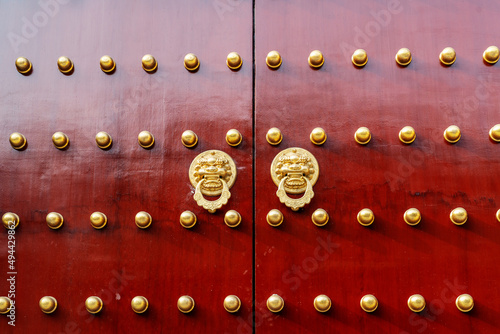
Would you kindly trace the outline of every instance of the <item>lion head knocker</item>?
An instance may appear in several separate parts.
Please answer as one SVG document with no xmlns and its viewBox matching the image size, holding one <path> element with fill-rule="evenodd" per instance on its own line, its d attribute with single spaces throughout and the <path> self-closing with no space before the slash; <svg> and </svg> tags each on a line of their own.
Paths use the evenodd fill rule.
<svg viewBox="0 0 500 334">
<path fill-rule="evenodd" d="M 319 166 L 314 156 L 306 150 L 301 148 L 290 148 L 282 151 L 276 155 L 271 165 L 271 175 L 274 183 L 278 186 L 277 195 L 282 203 L 291 208 L 295 211 L 309 203 L 314 196 L 313 188 L 319 176 Z M 300 198 L 296 199 L 288 197 L 287 193 L 292 194 L 305 194 Z"/>
<path fill-rule="evenodd" d="M 195 193 L 193 197 L 196 201 L 198 205 L 213 213 L 227 203 L 231 195 L 229 190 L 233 185 L 235 181 L 237 172 L 234 162 L 230 156 L 222 151 L 214 150 L 209 150 L 198 155 L 193 161 L 189 169 L 189 176 L 191 183 L 195 189 Z M 211 201 L 204 198 L 203 195 L 210 196 L 220 196 L 217 200 Z"/>
</svg>

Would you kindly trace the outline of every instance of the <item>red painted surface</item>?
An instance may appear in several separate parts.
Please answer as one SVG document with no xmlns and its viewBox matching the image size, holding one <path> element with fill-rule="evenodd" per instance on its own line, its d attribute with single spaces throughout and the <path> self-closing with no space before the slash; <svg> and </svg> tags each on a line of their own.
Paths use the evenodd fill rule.
<svg viewBox="0 0 500 334">
<path fill-rule="evenodd" d="M 368 332 L 373 333 L 493 333 L 500 325 L 497 303 L 500 297 L 498 286 L 500 225 L 494 215 L 499 208 L 497 171 L 500 147 L 488 139 L 488 130 L 499 122 L 498 67 L 483 64 L 482 53 L 488 46 L 498 44 L 500 4 L 487 1 L 403 1 L 391 8 L 397 1 L 274 1 L 256 0 L 256 162 L 256 333 Z M 288 147 L 303 147 L 316 156 L 321 170 L 312 201 L 303 211 L 292 212 L 273 195 L 277 188 L 271 180 L 269 168 L 275 154 Z M 426 312 L 415 316 L 406 305 L 408 296 L 421 293 L 429 304 Z M 453 304 L 460 293 L 470 293 L 476 301 L 472 313 L 462 314 Z M 278 293 L 285 299 L 285 309 L 278 315 L 270 314 L 264 303 L 272 293 Z M 361 296 L 373 293 L 379 300 L 379 310 L 368 315 L 358 306 Z M 460 228 L 449 221 L 450 210 L 462 205 L 469 212 L 469 221 Z M 332 310 L 324 315 L 314 311 L 313 300 L 319 294 L 327 294 L 333 301 Z M 424 216 L 420 225 L 412 228 L 403 222 L 403 213 L 410 207 L 417 207 Z M 458 59 L 449 69 L 439 64 L 438 54 L 447 46 L 455 47 Z M 325 65 L 317 72 L 308 67 L 307 58 L 313 49 L 321 49 L 326 59 Z M 366 49 L 370 58 L 365 69 L 355 69 L 349 57 L 358 48 Z M 443 140 L 443 131 L 454 123 L 462 129 L 462 139 L 453 146 Z M 280 228 L 270 228 L 265 219 L 267 212 L 276 207 L 284 213 L 285 221 Z M 405 125 L 414 126 L 418 139 L 407 147 L 398 140 L 398 132 Z M 355 221 L 357 212 L 366 207 L 372 209 L 376 217 L 372 227 L 363 227 Z M 359 126 L 367 126 L 372 132 L 372 141 L 366 146 L 357 145 L 352 136 Z M 316 126 L 324 127 L 328 135 L 327 143 L 318 147 L 309 142 L 309 133 Z M 313 225 L 310 216 L 316 208 L 324 208 L 330 215 L 330 221 L 323 229 Z M 393 58 L 402 46 L 413 52 L 413 62 L 406 68 L 398 67 Z M 276 71 L 268 70 L 264 60 L 270 50 L 280 51 L 284 64 Z M 284 141 L 275 148 L 265 140 L 266 130 L 275 126 L 282 130 Z M 371 13 L 387 13 L 381 25 Z M 357 36 L 359 30 L 366 34 L 365 40 Z"/>
</svg>

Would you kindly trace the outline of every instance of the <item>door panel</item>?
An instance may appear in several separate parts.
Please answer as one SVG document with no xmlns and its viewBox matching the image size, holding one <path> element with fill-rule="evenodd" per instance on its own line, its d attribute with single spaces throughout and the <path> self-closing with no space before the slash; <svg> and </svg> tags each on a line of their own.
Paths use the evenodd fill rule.
<svg viewBox="0 0 500 334">
<path fill-rule="evenodd" d="M 256 48 L 255 174 L 256 196 L 256 333 L 305 333 L 332 332 L 415 333 L 428 332 L 451 333 L 487 333 L 495 331 L 500 324 L 494 301 L 500 294 L 492 278 L 498 276 L 498 261 L 500 229 L 495 214 L 498 209 L 496 167 L 499 162 L 498 145 L 488 139 L 488 130 L 499 122 L 498 67 L 484 65 L 481 56 L 486 47 L 497 43 L 499 5 L 486 1 L 316 1 L 257 1 L 255 8 Z M 279 202 L 270 173 L 271 162 L 280 151 L 291 147 L 305 148 L 316 157 L 320 170 L 311 203 L 297 213 Z M 427 309 L 418 315 L 410 311 L 406 301 L 411 294 L 422 294 L 427 302 Z M 454 301 L 463 292 L 472 295 L 476 304 L 470 313 L 459 312 Z M 441 65 L 437 56 L 448 45 L 457 50 L 457 62 L 450 67 Z M 329 295 L 333 305 L 329 312 L 322 314 L 313 309 L 313 299 L 320 294 Z M 394 62 L 395 54 L 402 47 L 408 47 L 413 53 L 413 62 L 405 69 Z M 453 123 L 462 130 L 462 139 L 452 146 L 443 139 L 443 131 Z M 308 54 L 315 49 L 322 50 L 326 61 L 320 70 L 312 70 L 307 63 Z M 266 300 L 273 293 L 284 298 L 285 307 L 278 315 L 267 311 Z M 379 307 L 373 314 L 360 309 L 360 299 L 366 293 L 378 297 Z M 464 226 L 456 226 L 449 220 L 450 211 L 457 207 L 466 208 L 469 218 Z M 358 47 L 367 50 L 369 60 L 365 68 L 356 68 L 351 62 L 350 56 Z M 413 227 L 404 223 L 403 213 L 412 206 L 422 213 L 422 223 Z M 278 70 L 269 70 L 264 60 L 270 50 L 278 50 L 284 61 Z M 400 143 L 398 132 L 408 124 L 416 130 L 417 138 L 410 146 Z M 376 217 L 372 226 L 364 227 L 357 222 L 356 215 L 362 208 L 370 208 Z M 352 136 L 362 125 L 370 129 L 373 139 L 365 146 L 357 144 Z M 326 209 L 331 220 L 323 227 L 314 226 L 310 217 L 317 208 Z M 319 147 L 311 143 L 309 136 L 314 127 L 322 127 L 328 135 L 326 143 Z M 266 133 L 272 127 L 279 127 L 284 139 L 277 147 L 267 144 Z M 270 209 L 280 209 L 285 221 L 276 229 L 265 221 Z"/>
<path fill-rule="evenodd" d="M 250 316 L 252 307 L 252 13 L 251 3 L 243 2 L 229 14 L 220 11 L 209 1 L 160 2 L 156 1 L 137 2 L 47 1 L 55 6 L 45 10 L 37 3 L 2 1 L 0 35 L 17 34 L 24 42 L 15 46 L 5 40 L 0 57 L 0 84 L 2 93 L 0 163 L 0 211 L 18 213 L 21 222 L 16 232 L 16 332 L 73 333 L 150 332 L 232 332 Z M 193 198 L 194 188 L 189 181 L 188 170 L 193 158 L 210 148 L 224 151 L 234 159 L 238 173 L 228 204 L 213 214 L 198 206 Z M 7 234 L 0 234 L 1 296 L 7 293 Z M 53 315 L 43 315 L 37 303 L 44 295 L 54 296 L 60 305 Z M 23 151 L 13 150 L 6 140 L 14 130 L 25 134 L 29 147 Z M 98 316 L 89 315 L 84 306 L 86 297 L 99 296 L 104 302 L 104 308 Z M 150 309 L 142 315 L 134 314 L 129 303 L 136 294 L 149 299 Z M 17 73 L 13 60 L 23 55 L 33 62 L 33 73 L 27 77 Z M 223 299 L 230 294 L 237 295 L 243 303 L 238 315 L 224 311 Z M 197 305 L 191 314 L 183 314 L 177 310 L 177 299 L 182 295 L 191 295 Z M 197 73 L 190 73 L 183 67 L 183 57 L 190 52 L 196 53 L 202 63 Z M 113 138 L 112 148 L 104 152 L 95 145 L 95 134 L 100 131 L 107 131 Z M 49 230 L 44 218 L 52 210 L 64 216 L 64 226 L 59 230 Z M 241 70 L 233 72 L 225 64 L 226 55 L 236 50 L 245 61 Z M 99 58 L 108 53 L 117 63 L 116 72 L 109 76 L 99 69 Z M 67 77 L 57 70 L 56 61 L 63 54 L 75 63 L 74 73 Z M 55 131 L 62 131 L 70 137 L 69 148 L 60 152 L 50 141 Z M 242 224 L 233 230 L 224 224 L 224 213 L 231 208 L 242 215 Z M 109 223 L 101 230 L 92 229 L 88 218 L 95 211 L 105 212 Z M 179 216 L 185 209 L 197 214 L 198 222 L 193 229 L 185 229 L 179 223 Z M 148 74 L 141 67 L 141 57 L 149 52 L 160 64 L 155 74 Z M 141 231 L 134 223 L 136 213 L 143 210 L 151 214 L 153 222 L 150 228 Z M 238 129 L 244 138 L 241 145 L 232 148 L 225 142 L 225 133 L 232 128 Z M 199 137 L 198 145 L 190 150 L 181 144 L 181 134 L 189 128 Z M 149 130 L 155 137 L 154 148 L 147 150 L 138 145 L 138 133 Z M 0 333 L 14 332 L 6 317 L 0 323 Z M 37 19 L 36 32 L 24 33 L 25 18 L 32 24 Z"/>
</svg>

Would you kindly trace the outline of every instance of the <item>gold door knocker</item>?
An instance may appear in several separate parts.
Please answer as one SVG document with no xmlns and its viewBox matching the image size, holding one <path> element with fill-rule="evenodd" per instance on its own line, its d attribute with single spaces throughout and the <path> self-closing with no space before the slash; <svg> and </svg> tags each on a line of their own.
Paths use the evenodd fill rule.
<svg viewBox="0 0 500 334">
<path fill-rule="evenodd" d="M 209 150 L 198 155 L 191 164 L 189 170 L 189 178 L 191 183 L 195 189 L 195 193 L 193 197 L 196 201 L 198 205 L 213 213 L 227 203 L 231 195 L 229 190 L 233 185 L 235 181 L 237 173 L 235 163 L 229 155 L 221 151 L 215 150 Z M 212 201 L 205 199 L 203 195 L 210 196 L 221 196 L 216 200 Z"/>
<path fill-rule="evenodd" d="M 282 203 L 296 211 L 300 208 L 309 203 L 314 196 L 313 188 L 319 176 L 319 167 L 317 161 L 313 155 L 305 149 L 299 148 L 288 148 L 277 154 L 271 165 L 271 176 L 273 181 L 278 187 L 276 194 Z M 304 194 L 301 198 L 293 199 L 286 194 Z"/>
</svg>

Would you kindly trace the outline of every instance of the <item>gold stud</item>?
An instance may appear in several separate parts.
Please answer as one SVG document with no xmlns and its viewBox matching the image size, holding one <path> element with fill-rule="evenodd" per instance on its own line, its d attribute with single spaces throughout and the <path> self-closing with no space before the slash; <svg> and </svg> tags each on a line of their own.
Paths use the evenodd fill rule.
<svg viewBox="0 0 500 334">
<path fill-rule="evenodd" d="M 69 144 L 70 142 L 68 136 L 62 132 L 55 132 L 52 137 L 52 140 L 54 145 L 57 149 L 62 150 L 66 148 Z"/>
<path fill-rule="evenodd" d="M 58 58 L 57 63 L 59 71 L 64 74 L 69 74 L 73 71 L 74 67 L 74 66 L 73 62 L 67 57 L 63 56 Z"/>
<path fill-rule="evenodd" d="M 324 57 L 320 50 L 315 50 L 311 52 L 308 58 L 308 62 L 311 67 L 314 68 L 318 69 L 322 67 L 324 63 Z"/>
<path fill-rule="evenodd" d="M 100 58 L 100 66 L 102 71 L 108 74 L 109 74 L 113 73 L 116 68 L 116 64 L 115 62 L 110 56 L 106 55 Z"/>
<path fill-rule="evenodd" d="M 199 60 L 196 55 L 195 55 L 192 53 L 188 53 L 184 58 L 184 66 L 188 71 L 193 72 L 197 70 L 199 68 L 200 64 Z"/>
<path fill-rule="evenodd" d="M 314 300 L 314 304 L 313 302 L 314 307 L 318 312 L 322 312 L 322 313 L 326 312 L 330 310 L 332 304 L 331 300 L 328 296 L 321 294 L 323 295 L 318 295 Z"/>
<path fill-rule="evenodd" d="M 60 213 L 54 212 L 50 212 L 46 217 L 46 222 L 49 228 L 54 229 L 58 229 L 61 227 L 62 227 L 64 221 L 63 217 Z"/>
<path fill-rule="evenodd" d="M 450 47 L 446 47 L 440 54 L 439 58 L 442 64 L 446 65 L 447 66 L 451 66 L 456 60 L 456 53 L 454 49 Z"/>
<path fill-rule="evenodd" d="M 269 68 L 273 69 L 277 69 L 281 66 L 282 62 L 282 58 L 278 51 L 270 51 L 267 56 L 266 59 L 266 63 Z"/>
<path fill-rule="evenodd" d="M 140 314 L 145 313 L 148 308 L 149 304 L 147 299 L 145 297 L 141 296 L 135 296 L 131 301 L 131 307 L 134 312 Z"/>
<path fill-rule="evenodd" d="M 500 222 L 500 208 L 496 213 L 496 217 L 499 222 Z"/>
<path fill-rule="evenodd" d="M 230 52 L 227 56 L 226 63 L 229 69 L 234 70 L 236 70 L 235 71 L 240 69 L 243 63 L 241 56 L 236 52 Z"/>
<path fill-rule="evenodd" d="M 411 144 L 416 138 L 416 134 L 414 128 L 410 126 L 406 126 L 402 128 L 399 133 L 399 140 L 405 144 Z"/>
<path fill-rule="evenodd" d="M 284 219 L 283 215 L 280 210 L 276 209 L 273 209 L 269 211 L 266 217 L 268 224 L 274 227 L 281 225 Z"/>
<path fill-rule="evenodd" d="M 190 148 L 194 147 L 198 142 L 198 138 L 196 134 L 192 131 L 191 130 L 187 130 L 182 133 L 181 138 L 182 143 L 185 147 Z"/>
<path fill-rule="evenodd" d="M 360 144 L 363 145 L 365 145 L 369 143 L 371 139 L 371 134 L 369 129 L 365 127 L 361 127 L 357 129 L 354 135 L 355 141 Z"/>
<path fill-rule="evenodd" d="M 54 297 L 50 296 L 45 296 L 41 298 L 39 302 L 39 306 L 43 313 L 50 314 L 52 313 L 56 310 L 58 305 L 57 301 Z"/>
<path fill-rule="evenodd" d="M 454 125 L 451 125 L 445 130 L 443 135 L 446 141 L 453 144 L 459 141 L 461 137 L 461 132 L 458 126 Z"/>
<path fill-rule="evenodd" d="M 17 68 L 18 72 L 24 75 L 27 75 L 31 73 L 32 69 L 32 64 L 27 58 L 23 57 L 18 57 L 20 58 L 17 58 L 15 63 Z"/>
<path fill-rule="evenodd" d="M 500 124 L 496 124 L 491 128 L 489 132 L 489 136 L 492 140 L 496 142 L 500 142 Z"/>
<path fill-rule="evenodd" d="M 16 229 L 19 224 L 20 220 L 18 215 L 14 213 L 10 212 L 6 212 L 8 213 L 3 214 L 2 219 L 3 226 L 7 229 Z"/>
<path fill-rule="evenodd" d="M 426 306 L 426 302 L 423 296 L 419 294 L 415 294 L 411 296 L 410 296 L 407 302 L 408 306 L 410 310 L 417 313 L 420 312 L 424 310 Z"/>
<path fill-rule="evenodd" d="M 357 215 L 357 219 L 360 224 L 364 226 L 368 226 L 372 224 L 374 221 L 375 217 L 373 211 L 367 208 L 363 208 Z"/>
<path fill-rule="evenodd" d="M 195 306 L 195 302 L 193 298 L 187 295 L 186 295 L 179 297 L 177 304 L 178 309 L 183 313 L 187 313 L 191 312 L 194 308 Z"/>
<path fill-rule="evenodd" d="M 453 209 L 450 214 L 450 220 L 456 225 L 461 225 L 465 224 L 468 218 L 468 216 L 467 212 L 464 208 L 460 207 L 456 207 L 458 208 Z"/>
<path fill-rule="evenodd" d="M 313 213 L 311 218 L 313 223 L 317 226 L 323 226 L 327 224 L 329 220 L 329 216 L 327 212 L 323 209 L 320 208 L 316 210 Z"/>
<path fill-rule="evenodd" d="M 192 228 L 197 223 L 197 219 L 196 215 L 192 212 L 188 210 L 185 211 L 180 214 L 180 223 L 183 227 L 188 228 Z"/>
<path fill-rule="evenodd" d="M 278 128 L 274 127 L 270 129 L 269 129 L 266 135 L 266 139 L 268 143 L 272 145 L 276 145 L 280 144 L 283 139 L 283 137 L 280 130 Z"/>
<path fill-rule="evenodd" d="M 102 301 L 99 297 L 95 296 L 91 296 L 87 298 L 85 302 L 85 306 L 88 312 L 92 314 L 96 314 L 98 313 L 102 310 L 103 306 L 103 302 Z"/>
<path fill-rule="evenodd" d="M 0 298 L 0 314 L 7 314 L 11 310 L 12 304 L 11 300 L 8 297 L 2 296 Z"/>
<path fill-rule="evenodd" d="M 18 132 L 15 132 L 11 134 L 9 138 L 9 141 L 12 147 L 17 150 L 22 150 L 26 147 L 27 141 L 24 135 Z"/>
<path fill-rule="evenodd" d="M 366 65 L 368 61 L 368 59 L 367 52 L 363 49 L 357 49 L 353 54 L 351 58 L 353 64 L 358 67 L 362 67 Z"/>
<path fill-rule="evenodd" d="M 239 145 L 242 141 L 242 136 L 240 132 L 238 130 L 234 129 L 231 129 L 227 132 L 226 137 L 226 141 L 229 145 L 234 147 Z"/>
<path fill-rule="evenodd" d="M 155 58 L 150 54 L 147 54 L 142 57 L 142 66 L 145 71 L 149 73 L 153 73 L 157 70 L 158 64 Z"/>
<path fill-rule="evenodd" d="M 458 309 L 462 312 L 468 312 L 472 310 L 474 306 L 474 301 L 471 295 L 467 294 L 463 294 L 459 296 L 458 296 L 456 300 L 456 305 Z"/>
<path fill-rule="evenodd" d="M 320 127 L 318 127 L 313 129 L 310 135 L 310 139 L 313 144 L 317 145 L 321 145 L 325 143 L 327 139 L 327 135 L 325 131 L 325 130 Z"/>
<path fill-rule="evenodd" d="M 224 300 L 224 304 L 223 302 L 224 308 L 225 310 L 230 313 L 234 313 L 238 311 L 239 310 L 241 306 L 241 302 L 239 298 L 235 295 L 228 295 Z"/>
<path fill-rule="evenodd" d="M 267 307 L 271 312 L 276 313 L 280 312 L 284 307 L 284 301 L 282 297 L 276 294 L 273 294 L 268 298 L 266 303 Z"/>
<path fill-rule="evenodd" d="M 395 57 L 396 62 L 400 65 L 403 66 L 407 66 L 411 63 L 412 59 L 411 51 L 407 48 L 401 48 L 397 53 Z"/>
<path fill-rule="evenodd" d="M 378 302 L 377 298 L 374 295 L 368 294 L 364 296 L 363 296 L 360 302 L 360 305 L 362 309 L 366 312 L 374 312 L 378 307 Z"/>
<path fill-rule="evenodd" d="M 106 132 L 102 131 L 97 133 L 95 138 L 97 146 L 102 149 L 104 150 L 112 146 L 112 139 L 110 135 Z"/>
<path fill-rule="evenodd" d="M 135 217 L 135 223 L 139 228 L 144 229 L 148 228 L 151 224 L 152 222 L 152 218 L 150 214 L 144 211 L 141 211 L 137 213 Z"/>
<path fill-rule="evenodd" d="M 494 46 L 490 46 L 484 51 L 483 56 L 484 61 L 485 61 L 490 64 L 494 64 L 497 63 L 500 58 L 500 51 L 498 47 Z"/>
<path fill-rule="evenodd" d="M 140 146 L 146 149 L 150 148 L 154 145 L 155 141 L 154 136 L 148 131 L 141 131 L 138 136 L 138 142 Z"/>
<path fill-rule="evenodd" d="M 95 212 L 91 214 L 90 218 L 90 222 L 92 226 L 96 229 L 101 229 L 105 227 L 107 223 L 107 218 L 105 214 L 101 212 Z"/>
<path fill-rule="evenodd" d="M 233 210 L 228 210 L 230 211 L 227 211 L 224 217 L 224 221 L 227 226 L 232 227 L 237 227 L 241 222 L 241 216 L 237 211 Z"/>
<path fill-rule="evenodd" d="M 404 214 L 404 220 L 408 225 L 413 226 L 419 224 L 421 220 L 421 214 L 419 210 L 415 208 L 409 208 Z"/>
</svg>

